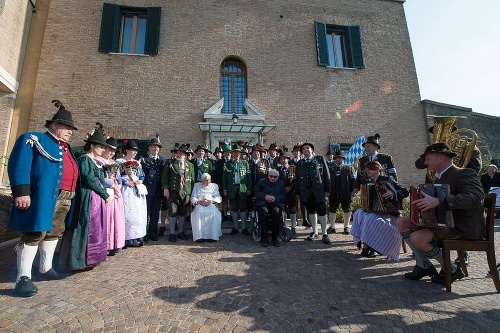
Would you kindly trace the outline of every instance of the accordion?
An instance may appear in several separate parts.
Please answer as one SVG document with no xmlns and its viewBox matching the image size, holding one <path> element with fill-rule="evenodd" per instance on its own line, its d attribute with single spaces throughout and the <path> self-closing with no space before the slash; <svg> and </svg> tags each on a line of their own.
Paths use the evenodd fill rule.
<svg viewBox="0 0 500 333">
<path fill-rule="evenodd" d="M 382 181 L 384 182 L 370 183 L 362 184 L 360 189 L 361 191 L 361 205 L 363 210 L 368 212 L 381 213 L 399 213 L 399 211 L 403 210 L 403 197 L 398 197 L 397 191 L 394 187 L 392 182 L 388 181 Z M 394 196 L 394 200 L 386 199 L 381 196 L 388 191 L 393 192 Z"/>
<path fill-rule="evenodd" d="M 448 184 L 436 184 L 428 183 L 426 184 L 422 184 L 417 187 L 410 187 L 410 198 L 411 202 L 410 213 L 410 218 L 413 223 L 419 226 L 425 227 L 446 228 L 454 228 L 454 222 L 452 212 L 448 210 L 445 201 L 446 196 L 450 193 L 450 188 Z M 421 193 L 424 193 L 430 196 L 440 198 L 440 203 L 436 208 L 425 211 L 420 211 L 414 202 L 414 201 L 423 197 Z"/>
</svg>

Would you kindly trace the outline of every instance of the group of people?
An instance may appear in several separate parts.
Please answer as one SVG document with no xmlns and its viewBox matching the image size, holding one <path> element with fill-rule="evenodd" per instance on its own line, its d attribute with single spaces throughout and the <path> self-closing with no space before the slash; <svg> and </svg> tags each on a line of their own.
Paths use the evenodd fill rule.
<svg viewBox="0 0 500 333">
<path fill-rule="evenodd" d="M 156 241 L 168 231 L 169 242 L 188 239 L 184 227 L 187 217 L 191 223 L 193 242 L 219 241 L 222 220 L 231 220 L 233 225 L 230 235 L 250 235 L 246 223 L 252 212 L 257 211 L 262 228 L 261 246 L 266 247 L 270 244 L 279 247 L 278 233 L 283 211 L 290 215 L 292 235 L 296 235 L 298 206 L 302 208 L 303 225 L 312 228 L 307 241 L 319 240 L 318 226 L 319 222 L 323 244 L 331 244 L 328 234 L 336 233 L 335 226 L 338 208 L 343 212 L 344 233 L 351 233 L 363 256 L 372 257 L 381 254 L 398 261 L 402 239 L 406 241 L 415 254 L 416 264 L 413 272 L 404 275 L 409 279 L 420 279 L 428 275 L 437 283 L 444 283 L 443 272 L 438 273 L 428 258 L 442 260 L 441 250 L 433 240 L 453 238 L 480 239 L 484 226 L 482 203 L 484 192 L 475 170 L 458 168 L 453 165 L 454 153 L 446 143 L 436 143 L 428 146 L 415 165 L 435 171 L 437 180 L 450 185 L 450 194 L 443 198 L 423 197 L 413 202 L 423 211 L 445 204 L 455 217 L 455 227 L 451 229 L 419 228 L 406 217 L 402 217 L 397 205 L 409 192 L 398 181 L 392 156 L 380 152 L 380 135 L 369 136 L 363 146 L 367 155 L 357 160 L 356 167 L 346 165 L 344 153 L 328 151 L 325 156 L 316 155 L 314 144 L 307 142 L 294 145 L 291 157 L 286 148 L 271 144 L 267 150 L 257 144 L 239 142 L 212 150 L 200 144 L 193 152 L 188 144 L 175 144 L 168 159 L 160 155 L 162 145 L 158 136 L 149 141 L 147 155 L 137 159 L 139 148 L 134 140 L 125 141 L 123 147 L 119 147 L 117 140 L 107 136 L 101 124 L 87 135 L 82 149 L 71 149 L 68 142 L 76 128 L 70 112 L 58 101 L 53 101 L 58 110 L 51 120 L 46 121 L 47 132 L 30 132 L 22 135 L 16 142 L 9 160 L 8 170 L 14 201 L 9 227 L 22 233 L 16 249 L 18 268 L 15 291 L 18 296 L 28 297 L 38 293 L 32 281 L 31 270 L 36 253 L 40 250 L 40 264 L 36 280 L 62 279 L 61 272 L 89 269 L 128 247 L 142 247 L 144 242 Z M 352 215 L 352 199 L 360 190 L 367 204 Z M 463 277 L 460 267 L 452 262 L 452 281 Z M 58 258 L 54 261 L 54 252 L 62 236 Z M 380 205 L 392 205 L 395 209 L 388 211 Z M 382 185 L 384 191 L 380 192 L 375 185 Z M 271 230 L 271 243 L 267 236 Z"/>
</svg>

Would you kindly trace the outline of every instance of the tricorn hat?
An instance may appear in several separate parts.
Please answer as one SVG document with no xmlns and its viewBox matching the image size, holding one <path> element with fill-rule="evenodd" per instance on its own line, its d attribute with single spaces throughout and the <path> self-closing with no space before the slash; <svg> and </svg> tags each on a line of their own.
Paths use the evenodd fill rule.
<svg viewBox="0 0 500 333">
<path fill-rule="evenodd" d="M 116 150 L 118 149 L 118 144 L 117 139 L 116 139 L 112 137 L 108 137 L 110 138 L 106 139 L 106 145 L 110 148 Z"/>
<path fill-rule="evenodd" d="M 425 155 L 429 153 L 438 153 L 448 155 L 449 157 L 453 157 L 457 156 L 457 154 L 451 150 L 450 146 L 447 143 L 439 142 L 427 146 L 423 154 L 419 156 L 422 158 L 425 158 Z"/>
<path fill-rule="evenodd" d="M 158 134 L 157 134 L 155 138 L 150 139 L 150 141 L 149 141 L 147 146 L 149 147 L 151 145 L 156 145 L 160 147 L 160 148 L 162 147 Z"/>
<path fill-rule="evenodd" d="M 94 130 L 93 132 L 88 138 L 84 139 L 85 142 L 95 144 L 100 144 L 104 146 L 107 146 L 106 140 L 101 130 Z"/>
<path fill-rule="evenodd" d="M 136 141 L 134 140 L 125 140 L 124 142 L 125 144 L 124 149 L 127 150 L 131 149 L 138 150 L 139 150 L 139 148 Z"/>
<path fill-rule="evenodd" d="M 49 124 L 52 122 L 56 122 L 65 124 L 71 126 L 74 130 L 78 130 L 75 126 L 73 121 L 71 112 L 65 109 L 64 105 L 58 100 L 52 100 L 52 102 L 58 109 L 58 111 L 54 115 L 51 120 L 46 120 L 46 122 L 45 127 L 49 128 Z"/>
<path fill-rule="evenodd" d="M 379 140 L 380 136 L 377 132 L 374 136 L 368 136 L 366 140 L 362 145 L 363 147 L 368 143 L 376 145 L 378 148 L 379 149 L 380 149 Z"/>
<path fill-rule="evenodd" d="M 306 146 L 310 146 L 313 151 L 314 151 L 314 145 L 310 143 L 306 142 L 302 144 L 300 148 L 300 149 L 302 153 L 303 148 Z"/>
<path fill-rule="evenodd" d="M 187 144 L 182 144 L 175 150 L 177 151 L 181 151 L 187 154 L 188 153 L 192 152 L 192 149 L 190 152 L 190 145 L 189 143 Z"/>
</svg>

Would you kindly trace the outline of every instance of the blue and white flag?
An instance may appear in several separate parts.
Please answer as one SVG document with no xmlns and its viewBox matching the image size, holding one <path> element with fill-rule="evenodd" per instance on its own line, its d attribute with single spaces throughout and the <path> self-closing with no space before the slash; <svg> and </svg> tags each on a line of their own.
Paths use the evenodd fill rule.
<svg viewBox="0 0 500 333">
<path fill-rule="evenodd" d="M 360 157 L 366 155 L 365 150 L 362 146 L 362 145 L 365 141 L 365 137 L 364 135 L 357 139 L 357 140 L 350 148 L 345 154 L 346 158 L 344 163 L 348 165 L 353 165 L 356 160 Z"/>
</svg>

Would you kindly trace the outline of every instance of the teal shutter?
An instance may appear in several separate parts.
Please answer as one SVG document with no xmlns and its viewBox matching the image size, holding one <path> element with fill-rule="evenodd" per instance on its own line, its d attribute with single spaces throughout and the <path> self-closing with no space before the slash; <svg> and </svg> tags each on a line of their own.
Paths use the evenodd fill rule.
<svg viewBox="0 0 500 333">
<path fill-rule="evenodd" d="M 349 46 L 351 58 L 351 63 L 353 68 L 361 68 L 359 69 L 365 68 L 362 49 L 361 34 L 359 26 L 349 26 L 347 28 L 348 32 Z"/>
<path fill-rule="evenodd" d="M 144 53 L 152 55 L 153 54 L 158 54 L 160 35 L 161 11 L 161 7 L 147 7 L 147 25 L 146 30 L 145 49 Z"/>
<path fill-rule="evenodd" d="M 320 66 L 329 66 L 328 47 L 327 48 L 326 33 L 326 24 L 324 23 L 315 21 L 316 41 L 317 48 L 318 64 Z"/>
<path fill-rule="evenodd" d="M 103 8 L 98 52 L 118 52 L 119 41 L 121 20 L 121 10 L 119 5 L 114 4 L 104 3 Z"/>
</svg>

